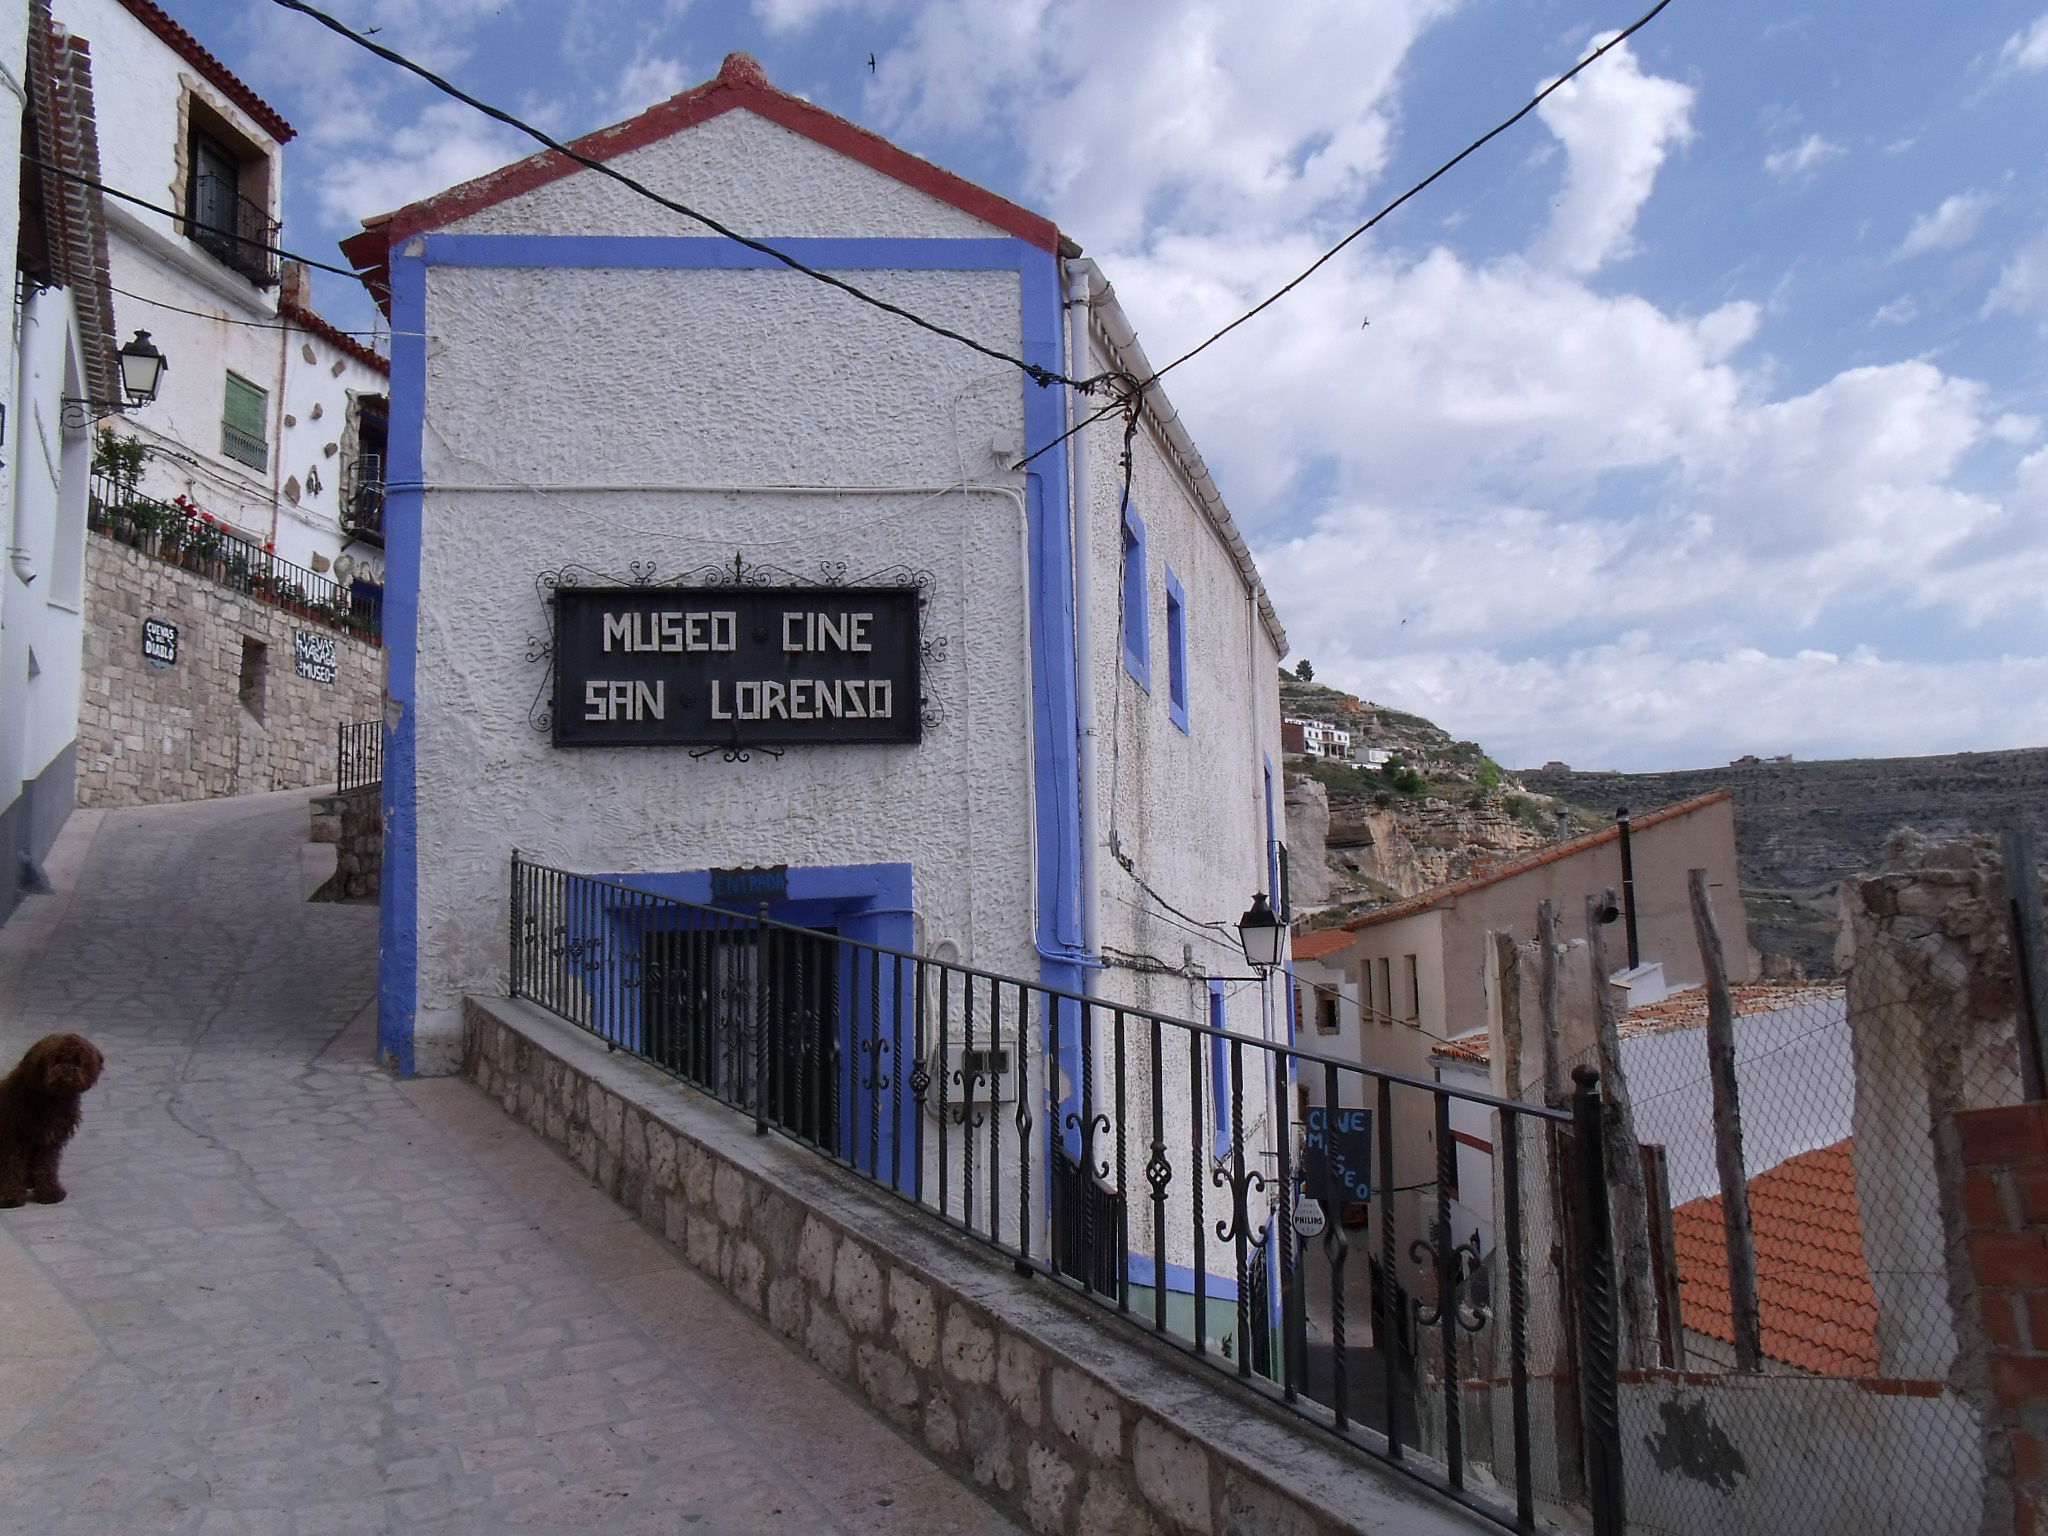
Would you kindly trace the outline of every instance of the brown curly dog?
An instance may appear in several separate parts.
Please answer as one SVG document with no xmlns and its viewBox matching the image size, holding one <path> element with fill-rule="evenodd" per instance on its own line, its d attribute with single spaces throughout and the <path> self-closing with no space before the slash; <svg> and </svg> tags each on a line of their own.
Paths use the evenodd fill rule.
<svg viewBox="0 0 2048 1536">
<path fill-rule="evenodd" d="M 105 1060 L 91 1041 L 71 1033 L 46 1036 L 31 1046 L 16 1067 L 0 1083 L 0 1207 L 19 1207 L 31 1194 L 38 1203 L 57 1203 L 67 1197 L 58 1177 L 60 1154 L 81 1120 L 80 1097 L 97 1083 Z"/>
</svg>

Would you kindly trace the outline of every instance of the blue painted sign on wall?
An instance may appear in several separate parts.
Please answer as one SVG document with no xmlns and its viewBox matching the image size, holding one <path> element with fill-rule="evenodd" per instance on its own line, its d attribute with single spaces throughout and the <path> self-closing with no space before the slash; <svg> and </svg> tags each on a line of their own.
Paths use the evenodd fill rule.
<svg viewBox="0 0 2048 1536">
<path fill-rule="evenodd" d="M 1372 1110 L 1340 1107 L 1333 1112 L 1328 1106 L 1310 1105 L 1304 1119 L 1304 1176 L 1310 1193 L 1327 1204 L 1364 1201 L 1370 1198 L 1372 1157 Z"/>
</svg>

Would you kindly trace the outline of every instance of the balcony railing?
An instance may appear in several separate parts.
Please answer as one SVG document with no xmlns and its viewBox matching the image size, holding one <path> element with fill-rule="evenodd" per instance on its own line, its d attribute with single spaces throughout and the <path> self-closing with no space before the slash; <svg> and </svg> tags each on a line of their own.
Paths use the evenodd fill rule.
<svg viewBox="0 0 2048 1536">
<path fill-rule="evenodd" d="M 283 559 L 183 501 L 163 502 L 142 496 L 116 476 L 96 473 L 91 480 L 88 521 L 94 531 L 268 604 L 374 644 L 381 644 L 381 593 L 336 580 Z"/>
<path fill-rule="evenodd" d="M 1622 1518 L 1613 1246 L 1601 1163 L 1602 1097 L 1588 1072 L 1568 1112 L 1375 1069 L 1250 1033 L 1212 1027 L 836 935 L 530 863 L 512 857 L 509 990 L 703 1092 L 981 1244 L 1007 1264 L 1061 1285 L 1232 1381 L 1514 1531 L 1535 1531 L 1538 1505 L 1588 1509 L 1595 1536 L 1620 1536 Z M 1502 1172 L 1489 1188 L 1460 1188 L 1453 1120 L 1491 1136 Z"/>
<path fill-rule="evenodd" d="M 236 182 L 201 172 L 192 191 L 191 213 L 185 221 L 187 236 L 224 263 L 260 286 L 273 286 L 279 279 L 277 256 L 266 247 L 277 247 L 281 226 L 264 207 L 241 195 Z"/>
<path fill-rule="evenodd" d="M 383 723 L 381 719 L 340 722 L 337 727 L 337 792 L 345 792 L 380 785 L 383 759 Z"/>
<path fill-rule="evenodd" d="M 344 532 L 353 539 L 382 548 L 384 544 L 385 483 L 382 455 L 362 454 L 344 494 L 340 521 Z"/>
</svg>

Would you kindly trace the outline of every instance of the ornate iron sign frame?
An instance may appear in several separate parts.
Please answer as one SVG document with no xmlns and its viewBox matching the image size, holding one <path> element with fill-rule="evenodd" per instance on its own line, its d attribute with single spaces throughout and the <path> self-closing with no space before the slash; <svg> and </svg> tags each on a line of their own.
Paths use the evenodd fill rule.
<svg viewBox="0 0 2048 1536">
<path fill-rule="evenodd" d="M 544 633 L 528 635 L 527 661 L 546 665 L 528 712 L 529 726 L 555 738 L 558 684 L 557 593 L 564 588 L 610 588 L 622 591 L 701 588 L 751 590 L 765 596 L 776 589 L 829 595 L 867 589 L 890 589 L 912 595 L 918 620 L 916 734 L 944 723 L 946 710 L 932 687 L 931 671 L 947 657 L 947 637 L 924 634 L 922 621 L 936 583 L 931 571 L 902 565 L 881 569 L 850 580 L 846 561 L 820 561 L 810 578 L 780 566 L 751 562 L 738 552 L 729 563 L 699 566 L 665 577 L 659 576 L 657 562 L 634 560 L 623 578 L 574 562 L 536 576 L 536 594 L 549 620 Z M 695 760 L 719 753 L 726 762 L 747 762 L 756 751 L 780 758 L 789 743 L 771 744 L 760 739 L 762 733 L 735 718 L 729 740 L 695 747 L 689 754 Z"/>
</svg>

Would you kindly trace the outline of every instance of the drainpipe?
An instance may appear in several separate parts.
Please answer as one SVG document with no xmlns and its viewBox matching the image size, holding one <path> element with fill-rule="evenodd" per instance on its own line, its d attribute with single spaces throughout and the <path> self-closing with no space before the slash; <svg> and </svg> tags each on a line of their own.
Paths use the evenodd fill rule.
<svg viewBox="0 0 2048 1536">
<path fill-rule="evenodd" d="M 1071 535 L 1075 561 L 1076 701 L 1079 726 L 1078 758 L 1081 859 L 1081 947 L 1091 959 L 1100 953 L 1099 900 L 1099 846 L 1096 792 L 1097 719 L 1094 701 L 1092 639 L 1092 528 L 1089 505 L 1088 434 L 1084 429 L 1069 439 Z M 1098 272 L 1092 260 L 1067 262 L 1068 371 L 1077 378 L 1088 372 L 1090 313 Z M 1084 988 L 1090 996 L 1097 990 L 1094 966 L 1083 971 Z M 1069 391 L 1070 422 L 1081 414 L 1082 402 Z"/>
<path fill-rule="evenodd" d="M 1627 807 L 1617 809 L 1616 818 L 1618 829 L 1622 879 L 1622 896 L 1629 970 L 1633 971 L 1641 966 L 1632 854 L 1631 819 Z"/>
</svg>

